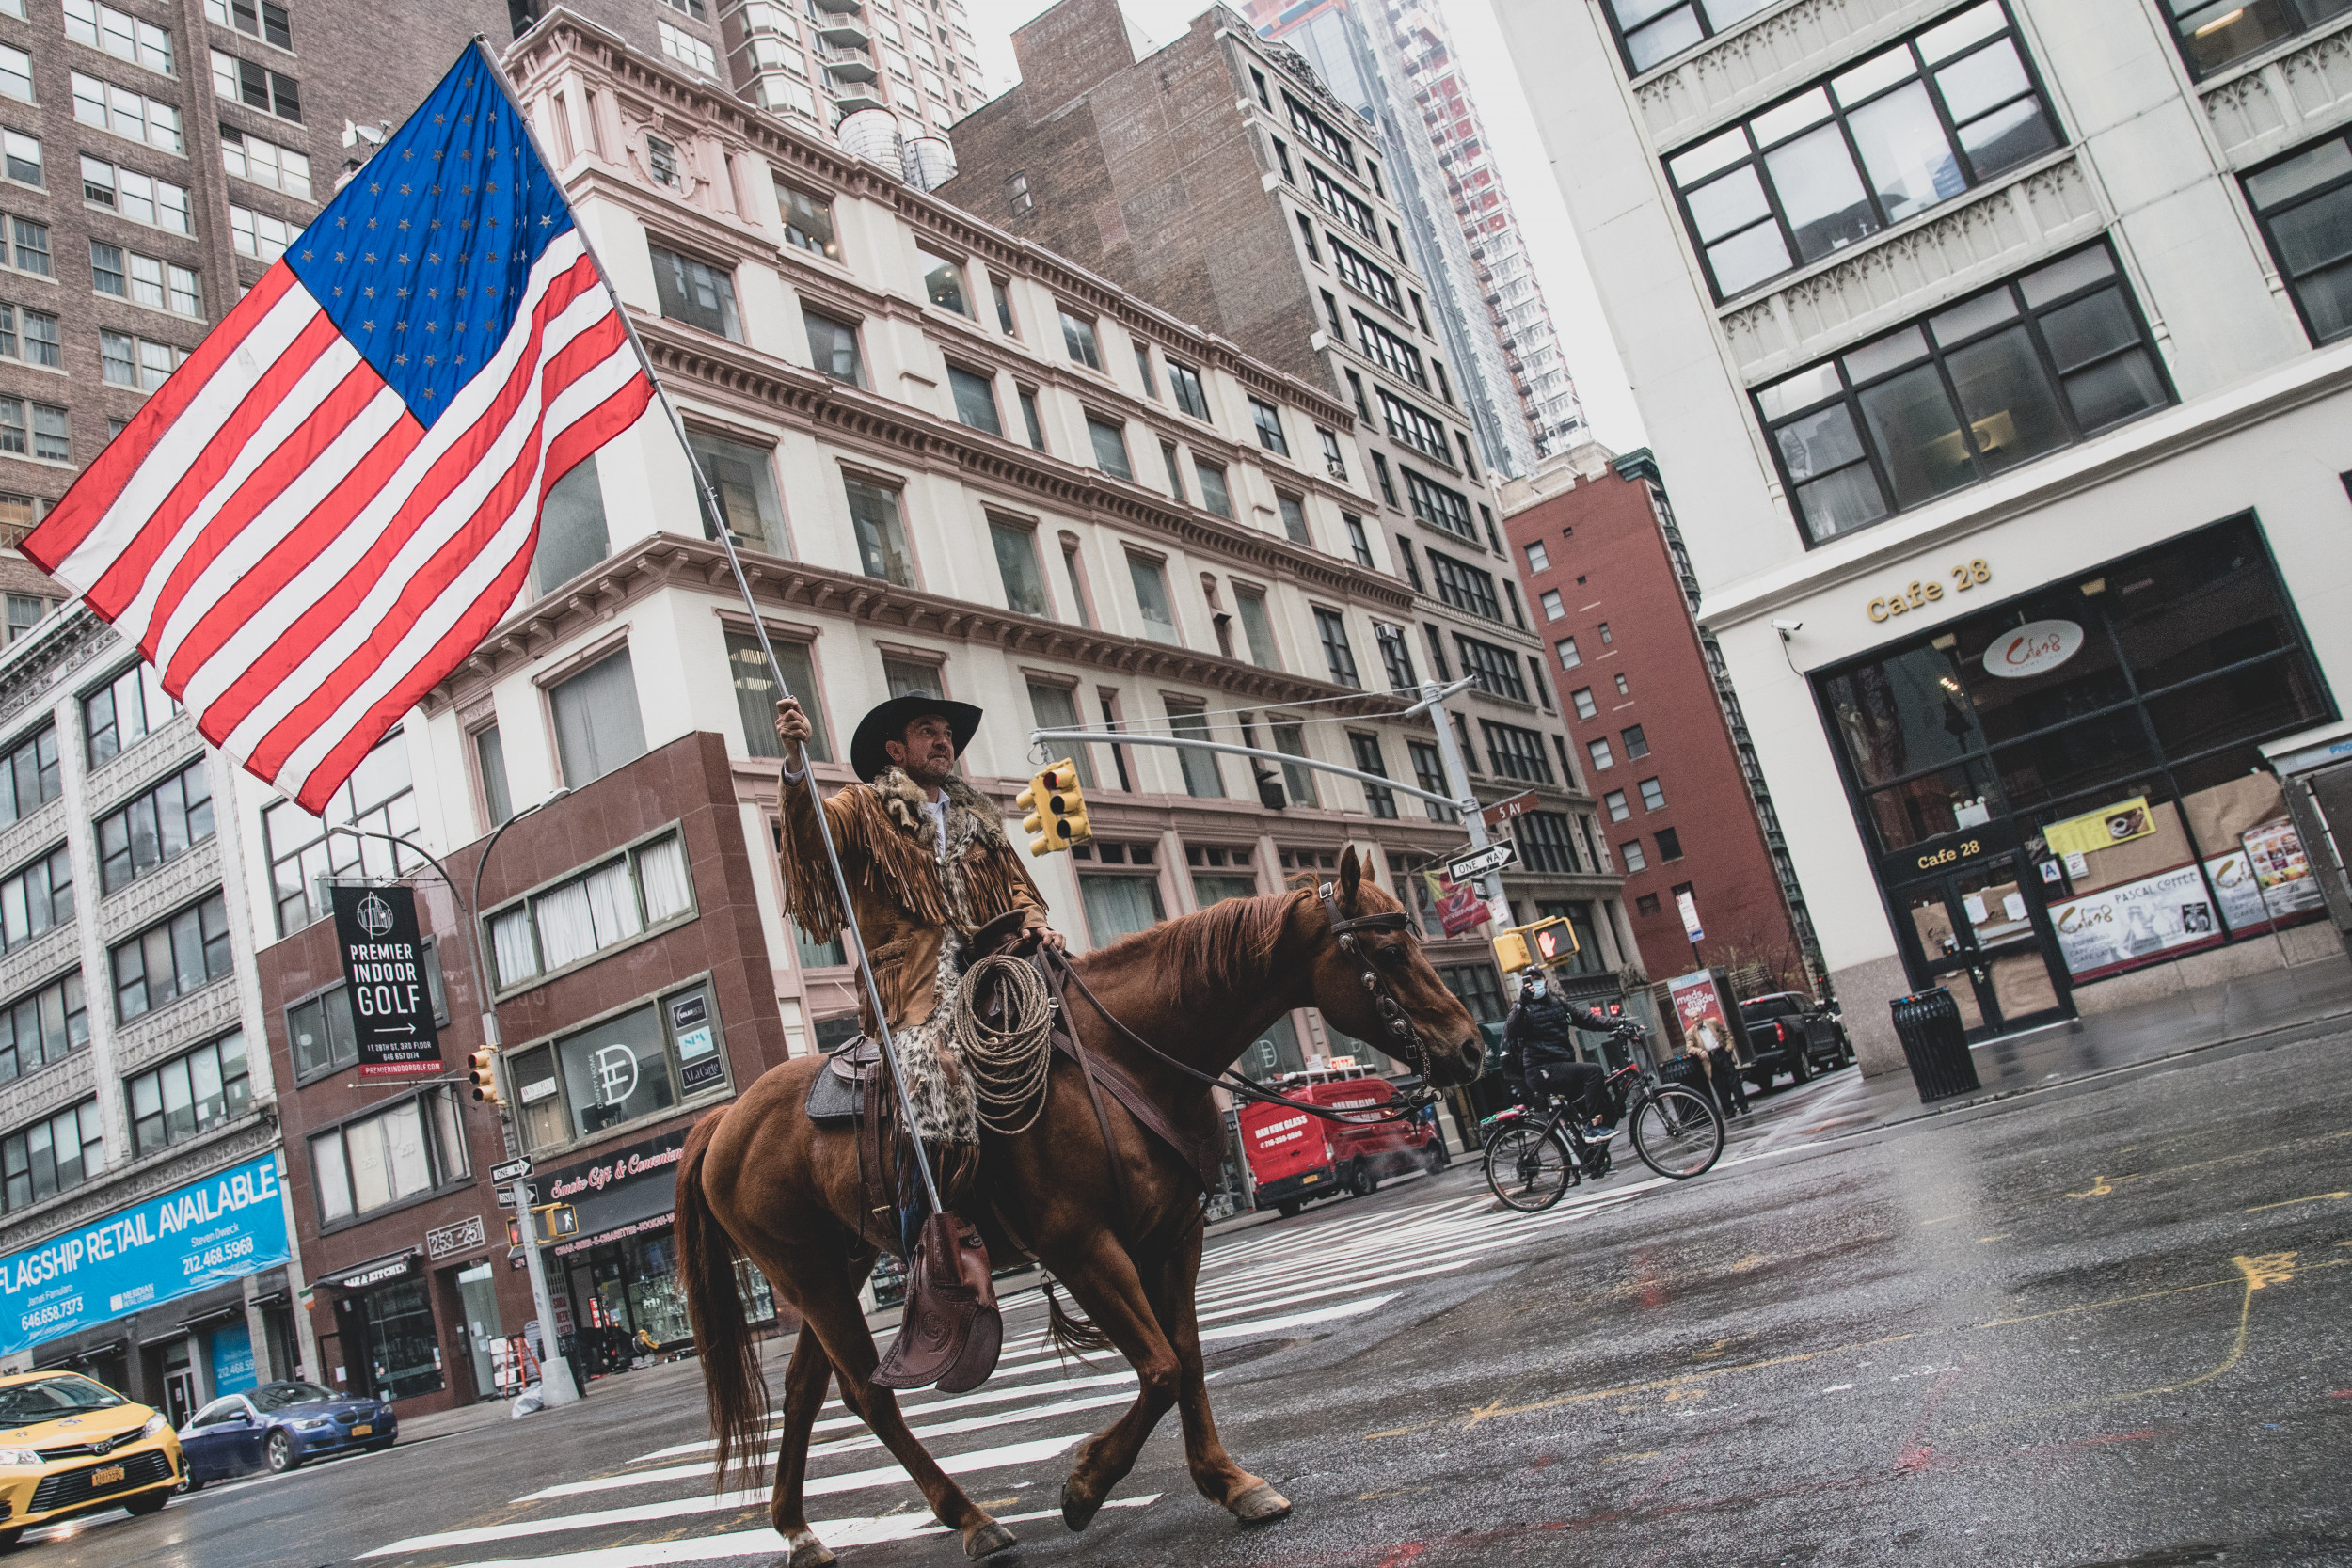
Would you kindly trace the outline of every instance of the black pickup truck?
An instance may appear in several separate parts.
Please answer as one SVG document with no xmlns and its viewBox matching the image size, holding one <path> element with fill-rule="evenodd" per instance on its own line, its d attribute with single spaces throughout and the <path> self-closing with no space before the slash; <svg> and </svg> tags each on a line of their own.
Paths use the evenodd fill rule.
<svg viewBox="0 0 2352 1568">
<path fill-rule="evenodd" d="M 1808 1082 L 1815 1072 L 1851 1064 L 1855 1056 L 1841 1020 L 1804 992 L 1783 991 L 1743 1000 L 1738 1004 L 1747 1035 L 1749 1062 L 1744 1074 L 1758 1090 L 1770 1089 L 1778 1074 L 1788 1074 L 1796 1085 Z"/>
</svg>

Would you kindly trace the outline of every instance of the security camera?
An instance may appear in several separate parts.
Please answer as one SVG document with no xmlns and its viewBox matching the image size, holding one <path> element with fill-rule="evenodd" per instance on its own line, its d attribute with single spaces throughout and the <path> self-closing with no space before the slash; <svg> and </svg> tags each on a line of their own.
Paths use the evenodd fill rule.
<svg viewBox="0 0 2352 1568">
<path fill-rule="evenodd" d="M 1801 621 L 1775 619 L 1769 624 L 1785 641 L 1801 629 L 1803 625 Z"/>
</svg>

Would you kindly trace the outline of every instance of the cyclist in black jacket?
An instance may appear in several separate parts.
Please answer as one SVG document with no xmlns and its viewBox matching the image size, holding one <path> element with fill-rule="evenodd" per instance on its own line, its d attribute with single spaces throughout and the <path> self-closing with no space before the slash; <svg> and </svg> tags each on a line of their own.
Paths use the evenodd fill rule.
<svg viewBox="0 0 2352 1568">
<path fill-rule="evenodd" d="M 1518 1003 L 1506 1022 L 1502 1042 L 1514 1086 L 1531 1104 L 1543 1095 L 1556 1095 L 1577 1101 L 1592 1125 L 1591 1135 L 1604 1138 L 1611 1132 L 1614 1109 L 1605 1090 L 1606 1069 L 1578 1059 L 1573 1031 L 1580 1028 L 1599 1033 L 1614 1033 L 1632 1025 L 1572 1005 L 1554 995 L 1540 970 L 1528 974 Z"/>
</svg>

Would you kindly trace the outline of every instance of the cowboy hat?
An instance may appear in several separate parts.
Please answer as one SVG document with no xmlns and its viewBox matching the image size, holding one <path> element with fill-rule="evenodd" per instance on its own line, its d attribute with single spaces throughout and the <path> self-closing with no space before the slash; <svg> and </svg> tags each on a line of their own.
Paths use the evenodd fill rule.
<svg viewBox="0 0 2352 1568">
<path fill-rule="evenodd" d="M 935 715 L 946 719 L 950 726 L 955 752 L 959 756 L 967 748 L 982 720 L 981 708 L 918 692 L 891 699 L 874 707 L 859 721 L 851 745 L 852 770 L 868 783 L 892 765 L 884 748 L 888 742 L 904 742 L 907 726 L 917 719 Z"/>
</svg>

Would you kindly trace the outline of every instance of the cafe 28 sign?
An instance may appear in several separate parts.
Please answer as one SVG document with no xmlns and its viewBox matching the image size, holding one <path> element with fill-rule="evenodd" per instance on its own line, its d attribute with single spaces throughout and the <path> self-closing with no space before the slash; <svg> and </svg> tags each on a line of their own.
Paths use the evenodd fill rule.
<svg viewBox="0 0 2352 1568">
<path fill-rule="evenodd" d="M 404 887 L 338 887 L 332 890 L 335 928 L 357 1038 L 359 1075 L 364 1079 L 438 1075 L 443 1067 L 421 946 L 413 889 Z"/>
<path fill-rule="evenodd" d="M 2081 651 L 2085 630 L 2077 624 L 2064 619 L 2032 622 L 1997 636 L 1981 657 L 1988 675 L 2014 679 L 2034 677 L 2061 666 Z"/>
</svg>

